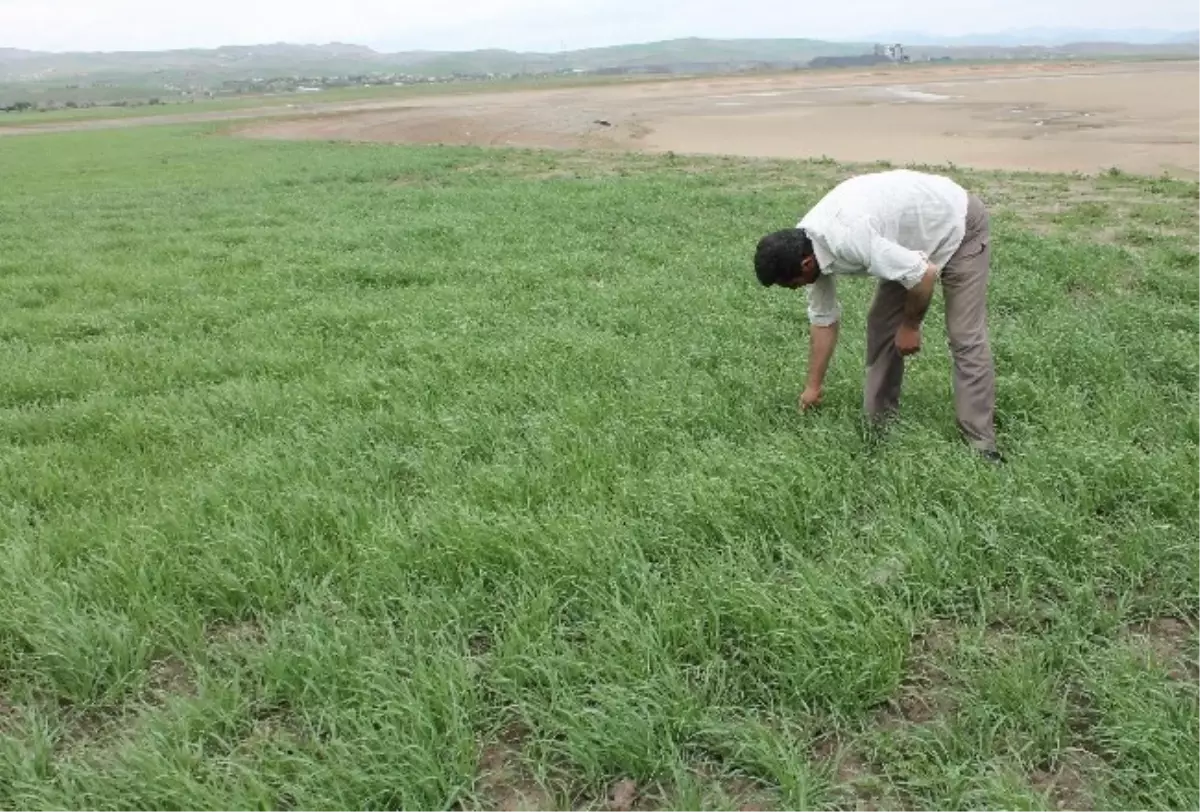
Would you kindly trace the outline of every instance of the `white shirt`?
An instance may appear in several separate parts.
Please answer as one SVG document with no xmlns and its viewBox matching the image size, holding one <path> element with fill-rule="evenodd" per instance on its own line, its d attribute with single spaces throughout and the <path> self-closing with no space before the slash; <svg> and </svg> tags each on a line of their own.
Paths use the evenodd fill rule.
<svg viewBox="0 0 1200 812">
<path fill-rule="evenodd" d="M 809 321 L 816 325 L 830 325 L 841 317 L 834 279 L 835 274 L 868 274 L 883 280 L 895 281 L 910 289 L 922 279 L 929 263 L 939 271 L 953 255 L 964 239 L 968 197 L 966 190 L 949 178 L 907 170 L 894 170 L 857 176 L 842 182 L 821 199 L 798 223 L 812 241 L 821 276 L 807 288 Z"/>
</svg>

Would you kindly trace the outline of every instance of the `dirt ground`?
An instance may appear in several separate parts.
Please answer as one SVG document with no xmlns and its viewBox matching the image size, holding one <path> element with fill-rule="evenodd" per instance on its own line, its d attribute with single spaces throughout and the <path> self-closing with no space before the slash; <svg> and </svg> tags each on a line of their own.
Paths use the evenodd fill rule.
<svg viewBox="0 0 1200 812">
<path fill-rule="evenodd" d="M 68 123 L 23 129 L 33 131 L 134 126 L 144 123 L 247 119 L 234 130 L 247 137 L 605 149 L 790 158 L 829 157 L 841 161 L 946 164 L 985 169 L 1096 173 L 1115 167 L 1130 173 L 1200 178 L 1200 72 L 1196 61 L 1171 62 L 998 64 L 980 65 L 917 64 L 876 68 L 801 71 L 765 76 L 708 77 L 579 87 L 415 97 L 384 102 L 327 104 L 138 119 Z"/>
<path fill-rule="evenodd" d="M 896 163 L 954 164 L 982 169 L 1099 172 L 1115 167 L 1131 173 L 1199 177 L 1200 72 L 1195 61 L 1163 63 L 1056 64 L 963 66 L 913 65 L 874 69 L 814 71 L 756 77 L 716 77 L 637 84 L 425 98 L 380 109 L 319 113 L 309 118 L 258 123 L 240 130 L 245 135 L 259 137 L 622 149 L 790 158 L 828 157 L 844 161 L 889 160 Z"/>
</svg>

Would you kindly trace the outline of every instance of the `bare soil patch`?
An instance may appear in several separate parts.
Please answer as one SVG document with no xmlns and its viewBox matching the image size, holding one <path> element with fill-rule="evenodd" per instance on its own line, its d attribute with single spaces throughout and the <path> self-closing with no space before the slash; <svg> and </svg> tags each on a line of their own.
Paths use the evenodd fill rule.
<svg viewBox="0 0 1200 812">
<path fill-rule="evenodd" d="M 255 621 L 249 620 L 214 624 L 206 630 L 205 635 L 207 642 L 211 645 L 221 646 L 225 645 L 260 644 L 266 639 L 263 630 Z"/>
<path fill-rule="evenodd" d="M 186 663 L 176 656 L 169 656 L 151 663 L 147 687 L 148 694 L 147 699 L 156 704 L 161 704 L 173 697 L 182 696 L 193 696 L 196 692 L 196 687 Z"/>
<path fill-rule="evenodd" d="M 778 790 L 746 776 L 727 774 L 715 765 L 702 764 L 690 769 L 710 807 L 737 810 L 741 812 L 763 812 L 785 808 Z M 583 804 L 581 808 L 633 812 L 640 812 L 668 808 L 681 808 L 681 790 L 671 782 L 648 782 L 642 785 L 624 778 L 610 786 L 605 802 L 595 804 Z"/>
<path fill-rule="evenodd" d="M 1200 671 L 1196 658 L 1189 653 L 1189 643 L 1192 635 L 1191 628 L 1182 619 L 1171 617 L 1159 617 L 1133 624 L 1128 630 L 1128 639 L 1135 645 L 1144 650 L 1155 660 L 1168 669 L 1168 675 L 1175 680 L 1196 682 Z"/>
<path fill-rule="evenodd" d="M 19 713 L 17 706 L 8 699 L 2 694 L 0 694 L 0 733 L 5 733 L 16 726 Z"/>
<path fill-rule="evenodd" d="M 163 708 L 175 700 L 196 697 L 198 690 L 195 674 L 186 661 L 177 654 L 166 654 L 148 664 L 143 689 L 116 704 L 83 708 L 64 707 L 65 733 L 60 744 L 64 752 L 73 753 L 91 751 L 110 746 L 131 734 L 143 720 L 155 711 Z M 264 639 L 262 628 L 250 620 L 215 625 L 206 630 L 205 638 L 208 645 L 219 647 L 261 644 Z M 0 730 L 4 727 L 7 706 L 0 696 Z"/>
<path fill-rule="evenodd" d="M 1055 810 L 1082 810 L 1095 808 L 1094 776 L 1100 772 L 1104 765 L 1100 757 L 1086 750 L 1074 749 L 1065 752 L 1051 768 L 1036 771 L 1031 777 L 1031 784 L 1037 791 L 1046 795 Z"/>
<path fill-rule="evenodd" d="M 177 699 L 193 697 L 197 694 L 197 687 L 192 671 L 180 657 L 172 654 L 153 661 L 148 665 L 144 689 L 119 704 L 65 709 L 65 733 L 59 745 L 65 753 L 95 752 L 112 746 L 129 737 L 150 714 Z M 0 729 L 3 721 L 2 707 L 0 707 Z"/>
<path fill-rule="evenodd" d="M 477 791 L 485 808 L 515 812 L 519 810 L 542 810 L 556 808 L 553 796 L 535 780 L 520 756 L 525 734 L 518 726 L 509 726 L 500 732 L 496 739 L 482 747 L 479 761 Z"/>
<path fill-rule="evenodd" d="M 896 695 L 876 713 L 875 724 L 884 729 L 893 729 L 907 725 L 920 725 L 930 723 L 953 714 L 957 710 L 949 681 L 940 664 L 956 646 L 955 625 L 945 621 L 935 621 L 914 643 L 910 656 L 907 673 Z"/>
<path fill-rule="evenodd" d="M 571 779 L 551 779 L 551 787 L 534 775 L 524 755 L 528 733 L 518 725 L 510 725 L 484 746 L 480 753 L 473 803 L 480 808 L 498 810 L 540 810 L 561 808 L 554 791 L 555 786 L 568 800 L 569 808 L 592 810 L 599 812 L 636 812 L 675 807 L 680 803 L 680 788 L 671 780 L 638 781 L 630 777 L 619 777 L 601 788 L 577 786 Z M 714 765 L 701 764 L 690 770 L 704 796 L 711 802 L 721 798 L 721 807 L 747 812 L 761 812 L 783 808 L 778 791 L 749 777 L 727 774 Z"/>
<path fill-rule="evenodd" d="M 607 808 L 613 812 L 633 812 L 639 794 L 636 782 L 631 779 L 622 779 L 613 783 L 607 794 Z"/>
<path fill-rule="evenodd" d="M 832 735 L 820 740 L 814 748 L 814 759 L 831 767 L 836 784 L 835 793 L 839 800 L 846 805 L 858 810 L 885 810 L 901 808 L 884 777 L 877 772 L 853 744 L 847 744 L 838 736 Z"/>
</svg>

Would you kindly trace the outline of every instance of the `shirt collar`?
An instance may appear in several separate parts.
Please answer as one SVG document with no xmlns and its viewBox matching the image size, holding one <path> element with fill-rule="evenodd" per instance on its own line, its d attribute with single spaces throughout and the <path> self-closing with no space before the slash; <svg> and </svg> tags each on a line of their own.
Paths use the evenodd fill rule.
<svg viewBox="0 0 1200 812">
<path fill-rule="evenodd" d="M 832 253 L 828 249 L 824 242 L 823 238 L 807 229 L 804 230 L 812 243 L 816 259 L 819 267 L 822 273 L 826 273 L 833 264 L 835 259 Z"/>
</svg>

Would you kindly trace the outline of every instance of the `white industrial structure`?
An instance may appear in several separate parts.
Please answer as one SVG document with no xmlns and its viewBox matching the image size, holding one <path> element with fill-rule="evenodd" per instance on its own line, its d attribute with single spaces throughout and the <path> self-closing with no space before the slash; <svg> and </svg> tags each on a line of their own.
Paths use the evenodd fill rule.
<svg viewBox="0 0 1200 812">
<path fill-rule="evenodd" d="M 885 57 L 894 62 L 908 62 L 910 57 L 905 53 L 903 45 L 899 43 L 885 45 L 877 43 L 874 47 L 874 56 Z"/>
</svg>

